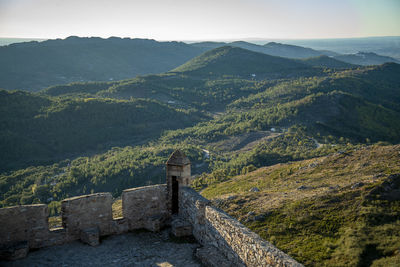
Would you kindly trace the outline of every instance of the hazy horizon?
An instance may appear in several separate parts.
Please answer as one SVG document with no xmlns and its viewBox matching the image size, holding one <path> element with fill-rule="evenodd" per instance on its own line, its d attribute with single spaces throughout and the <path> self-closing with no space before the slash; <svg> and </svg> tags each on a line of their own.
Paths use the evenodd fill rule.
<svg viewBox="0 0 400 267">
<path fill-rule="evenodd" d="M 64 37 L 49 38 L 29 37 L 20 37 L 0 36 L 0 39 L 30 40 L 37 40 L 42 41 L 60 39 L 65 39 L 69 37 L 90 38 L 99 38 L 106 39 L 114 37 L 117 38 L 143 39 L 155 40 L 160 42 L 169 41 L 185 42 L 189 43 L 202 42 L 208 42 L 206 41 L 215 42 L 224 42 L 245 41 L 249 42 L 254 43 L 262 41 L 307 41 L 340 40 L 368 39 L 383 38 L 400 38 L 400 35 L 384 36 L 372 36 L 354 37 L 332 38 L 266 38 L 257 37 L 251 38 L 253 37 L 245 38 L 230 38 L 224 39 L 226 38 L 216 39 L 159 39 L 148 37 L 140 37 L 132 36 L 134 37 L 122 36 L 116 36 L 114 35 L 105 37 L 99 36 L 88 36 L 71 35 Z"/>
<path fill-rule="evenodd" d="M 377 37 L 386 36 L 400 36 L 400 1 L 392 0 L 331 0 L 327 1 L 309 0 L 304 1 L 284 0 L 279 1 L 273 0 L 221 0 L 215 1 L 167 0 L 131 1 L 124 0 L 114 1 L 91 0 L 85 1 L 72 0 L 68 1 L 54 0 L 0 0 L 0 36 L 7 38 L 53 39 L 74 36 L 88 37 L 95 36 L 106 38 L 112 36 L 155 39 L 160 41 L 171 40 L 193 41 L 198 40 L 238 40 L 261 39 L 324 39 Z"/>
</svg>

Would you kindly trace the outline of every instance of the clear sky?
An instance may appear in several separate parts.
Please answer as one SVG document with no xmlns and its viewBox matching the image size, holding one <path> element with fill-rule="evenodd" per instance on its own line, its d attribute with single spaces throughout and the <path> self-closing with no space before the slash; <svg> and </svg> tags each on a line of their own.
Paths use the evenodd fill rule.
<svg viewBox="0 0 400 267">
<path fill-rule="evenodd" d="M 150 38 L 160 40 L 208 40 L 258 38 L 270 39 L 339 38 L 377 36 L 400 36 L 400 0 L 0 0 L 0 37 L 41 38 L 64 38 L 71 35 L 82 36 Z"/>
</svg>

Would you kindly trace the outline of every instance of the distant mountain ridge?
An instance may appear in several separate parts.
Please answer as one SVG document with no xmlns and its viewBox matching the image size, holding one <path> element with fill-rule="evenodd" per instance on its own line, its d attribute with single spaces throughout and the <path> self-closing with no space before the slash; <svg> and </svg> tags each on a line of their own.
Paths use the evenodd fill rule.
<svg viewBox="0 0 400 267">
<path fill-rule="evenodd" d="M 106 39 L 96 37 L 86 38 L 72 36 L 62 40 L 60 39 L 35 42 L 18 43 L 0 47 L 0 88 L 7 89 L 22 89 L 30 91 L 35 91 L 52 85 L 80 81 L 100 81 L 119 80 L 134 77 L 138 75 L 165 72 L 180 65 L 203 52 L 204 49 L 197 48 L 182 42 L 158 42 L 154 40 L 121 38 L 113 37 Z"/>
<path fill-rule="evenodd" d="M 379 55 L 375 53 L 371 52 L 359 52 L 355 54 L 350 54 L 340 55 L 334 56 L 335 59 L 352 64 L 361 65 L 378 65 L 390 62 L 396 63 L 400 63 L 400 61 L 397 60 L 391 57 Z"/>
<path fill-rule="evenodd" d="M 341 54 L 326 50 L 317 50 L 310 48 L 295 45 L 278 43 L 276 42 L 270 42 L 264 45 L 258 45 L 242 41 L 238 41 L 229 43 L 213 42 L 204 42 L 191 44 L 194 46 L 207 49 L 216 48 L 227 45 L 247 49 L 252 51 L 275 56 L 298 59 L 303 59 L 322 56 L 327 56 L 343 62 L 355 65 L 377 65 L 390 62 L 399 63 L 399 61 L 391 57 L 385 56 L 370 52 L 359 52 L 355 54 Z M 340 64 L 344 67 L 346 65 Z"/>
<path fill-rule="evenodd" d="M 262 53 L 274 56 L 299 59 L 324 55 L 332 55 L 333 52 L 325 52 L 299 46 L 283 44 L 274 42 L 270 42 L 264 45 L 259 45 L 243 41 L 236 41 L 231 43 L 213 42 L 206 42 L 196 43 L 192 44 L 192 46 L 211 49 L 216 48 L 223 46 L 229 46 L 238 47 L 256 52 Z"/>
<path fill-rule="evenodd" d="M 320 55 L 322 56 L 313 57 L 302 59 L 300 59 L 300 62 L 304 63 L 311 66 L 338 69 L 343 69 L 355 67 L 358 66 L 346 62 L 335 59 L 335 58 L 324 55 Z"/>
<path fill-rule="evenodd" d="M 207 51 L 229 45 L 259 53 L 288 58 L 303 59 L 313 57 L 328 56 L 338 60 L 352 64 L 360 65 L 381 64 L 387 62 L 398 62 L 392 58 L 369 53 L 361 53 L 354 55 L 342 55 L 329 51 L 320 51 L 309 48 L 272 42 L 262 45 L 258 45 L 242 41 L 228 43 L 218 42 L 205 42 L 189 44 L 181 42 L 160 42 L 153 40 L 110 37 L 106 39 L 96 37 L 84 38 L 73 36 L 64 39 L 49 40 L 40 42 L 36 41 L 0 46 L 0 89 L 20 89 L 30 91 L 36 91 L 54 85 L 76 82 L 97 81 L 112 81 L 133 78 L 140 75 L 164 73 L 177 67 Z M 346 68 L 351 66 L 323 58 L 299 62 L 307 65 L 323 67 Z"/>
<path fill-rule="evenodd" d="M 171 72 L 181 72 L 199 75 L 220 75 L 249 76 L 257 77 L 257 75 L 262 75 L 275 74 L 279 76 L 283 76 L 294 71 L 311 71 L 310 66 L 294 60 L 286 58 L 273 56 L 248 50 L 242 48 L 230 46 L 223 46 L 209 51 L 172 70 Z"/>
</svg>

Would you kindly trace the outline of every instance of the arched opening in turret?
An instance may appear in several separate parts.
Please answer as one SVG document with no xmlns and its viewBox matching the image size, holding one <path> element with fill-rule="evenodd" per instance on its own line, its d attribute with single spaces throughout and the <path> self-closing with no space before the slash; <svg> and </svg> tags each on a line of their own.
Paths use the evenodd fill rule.
<svg viewBox="0 0 400 267">
<path fill-rule="evenodd" d="M 179 211 L 179 183 L 176 176 L 172 176 L 172 197 L 171 201 L 172 205 L 171 210 L 172 214 L 177 214 Z"/>
<path fill-rule="evenodd" d="M 179 214 L 179 193 L 180 187 L 185 186 L 189 186 L 191 174 L 190 169 L 190 163 L 189 159 L 185 155 L 185 154 L 178 150 L 175 150 L 171 155 L 166 163 L 167 181 L 167 206 L 170 214 Z"/>
</svg>

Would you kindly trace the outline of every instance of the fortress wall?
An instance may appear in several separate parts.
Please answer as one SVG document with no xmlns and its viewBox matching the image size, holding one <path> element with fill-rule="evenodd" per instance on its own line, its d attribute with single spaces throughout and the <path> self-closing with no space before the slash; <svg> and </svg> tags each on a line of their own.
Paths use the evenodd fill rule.
<svg viewBox="0 0 400 267">
<path fill-rule="evenodd" d="M 158 226 L 155 226 L 154 223 L 158 223 L 168 216 L 167 209 L 167 199 L 166 184 L 157 185 L 128 189 L 123 191 L 122 195 L 123 217 L 128 223 L 129 230 L 144 228 L 151 230 L 157 230 Z"/>
<path fill-rule="evenodd" d="M 193 234 L 197 241 L 202 244 L 206 244 L 208 240 L 205 240 L 206 236 L 205 232 L 206 228 L 205 207 L 211 204 L 209 200 L 203 197 L 191 188 L 187 187 L 181 187 L 179 193 L 180 191 L 179 200 L 179 214 L 192 225 L 193 229 Z"/>
<path fill-rule="evenodd" d="M 123 218 L 113 219 L 112 212 L 113 199 L 111 193 L 99 193 L 69 198 L 62 201 L 61 206 L 62 228 L 48 229 L 48 208 L 46 204 L 24 205 L 4 208 L 0 208 L 0 258 L 7 259 L 15 259 L 25 257 L 29 249 L 50 246 L 80 239 L 86 243 L 96 245 L 100 236 L 123 233 L 135 229 L 144 228 L 155 231 L 160 229 L 168 214 L 166 204 L 166 184 L 136 188 L 125 190 L 122 195 L 122 202 Z"/>
<path fill-rule="evenodd" d="M 206 231 L 207 239 L 211 241 L 213 245 L 220 249 L 230 261 L 238 265 L 243 263 L 247 266 L 303 266 L 300 264 L 268 242 L 259 237 L 258 235 L 251 231 L 235 219 L 231 217 L 224 212 L 217 209 L 211 206 L 207 206 L 205 210 L 206 222 Z"/>
<path fill-rule="evenodd" d="M 224 212 L 215 208 L 210 205 L 210 201 L 206 199 L 192 189 L 184 187 L 180 189 L 180 215 L 192 224 L 193 230 L 193 234 L 200 244 L 207 246 L 213 245 L 217 249 L 235 266 L 303 266 L 269 243 L 265 241 L 256 234 L 251 231 L 235 219 L 231 217 Z"/>
<path fill-rule="evenodd" d="M 79 239 L 82 231 L 93 228 L 98 229 L 100 236 L 111 234 L 112 212 L 112 207 L 113 199 L 111 193 L 97 193 L 95 194 L 85 195 L 66 199 L 61 202 L 62 223 L 64 228 L 66 229 L 67 239 L 72 240 Z"/>
<path fill-rule="evenodd" d="M 29 248 L 38 248 L 80 239 L 85 242 L 92 245 L 98 244 L 99 236 L 121 233 L 131 230 L 143 228 L 155 231 L 159 230 L 169 215 L 167 207 L 167 186 L 164 184 L 123 190 L 122 201 L 123 218 L 113 219 L 112 214 L 112 197 L 110 193 L 100 193 L 70 198 L 62 201 L 61 208 L 63 228 L 48 230 L 48 210 L 47 205 L 28 205 L 5 208 L 0 208 L 0 258 L 14 259 L 24 257 Z M 211 206 L 210 201 L 206 199 L 189 187 L 181 186 L 179 190 L 179 216 L 191 224 L 194 236 L 198 242 L 214 251 L 219 251 L 235 266 L 302 266 L 280 250 L 264 240 L 224 212 Z"/>
<path fill-rule="evenodd" d="M 42 247 L 49 236 L 48 225 L 48 212 L 47 205 L 41 204 L 37 204 L 33 205 L 29 205 L 9 207 L 0 209 L 0 225 L 1 229 L 0 234 L 0 245 L 12 245 L 21 242 L 28 242 L 28 246 L 31 248 L 37 248 Z"/>
</svg>

